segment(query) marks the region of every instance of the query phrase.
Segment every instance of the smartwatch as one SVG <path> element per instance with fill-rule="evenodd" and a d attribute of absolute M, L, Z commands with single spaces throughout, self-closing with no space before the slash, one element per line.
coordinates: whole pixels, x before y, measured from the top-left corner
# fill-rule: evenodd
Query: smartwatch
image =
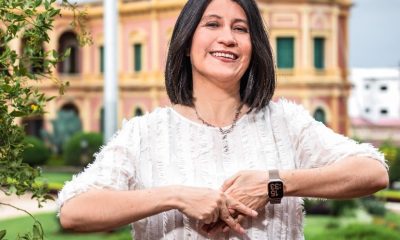
<path fill-rule="evenodd" d="M 284 195 L 284 187 L 283 182 L 279 175 L 279 171 L 277 169 L 273 169 L 268 171 L 269 175 L 268 188 L 268 192 L 269 202 L 272 204 L 280 204 L 282 199 Z"/>

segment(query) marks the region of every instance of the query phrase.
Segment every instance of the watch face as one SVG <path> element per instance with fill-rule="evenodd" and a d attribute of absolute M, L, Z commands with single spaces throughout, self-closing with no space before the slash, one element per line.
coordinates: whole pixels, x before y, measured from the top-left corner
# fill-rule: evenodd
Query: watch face
<path fill-rule="evenodd" d="M 283 182 L 281 181 L 273 181 L 268 183 L 268 194 L 269 198 L 274 198 L 272 199 L 278 198 L 282 198 L 283 196 Z"/>

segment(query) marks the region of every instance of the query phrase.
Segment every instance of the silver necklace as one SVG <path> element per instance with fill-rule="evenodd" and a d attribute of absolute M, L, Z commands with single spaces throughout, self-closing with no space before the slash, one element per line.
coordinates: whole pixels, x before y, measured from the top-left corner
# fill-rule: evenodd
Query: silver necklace
<path fill-rule="evenodd" d="M 224 147 L 224 152 L 228 152 L 229 150 L 228 142 L 227 139 L 227 135 L 233 131 L 239 118 L 240 113 L 243 106 L 243 104 L 240 104 L 235 113 L 235 115 L 231 125 L 228 129 L 224 129 L 220 127 L 218 127 L 206 121 L 202 118 L 199 115 L 196 107 L 194 107 L 195 112 L 198 119 L 199 120 L 205 125 L 209 127 L 219 128 L 218 129 L 220 133 L 221 133 Z"/>

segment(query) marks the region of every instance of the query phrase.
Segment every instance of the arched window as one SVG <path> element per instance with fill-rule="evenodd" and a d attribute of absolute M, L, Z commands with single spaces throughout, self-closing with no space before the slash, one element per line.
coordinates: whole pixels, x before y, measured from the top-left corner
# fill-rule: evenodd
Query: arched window
<path fill-rule="evenodd" d="M 63 54 L 69 49 L 70 49 L 70 53 L 68 57 L 62 62 L 61 61 L 58 65 L 58 71 L 59 73 L 68 74 L 74 74 L 79 73 L 79 43 L 76 34 L 72 32 L 69 31 L 62 34 L 59 39 L 58 44 L 59 54 Z"/>
<path fill-rule="evenodd" d="M 313 116 L 314 116 L 314 118 L 318 121 L 324 123 L 322 124 L 326 124 L 326 115 L 325 111 L 321 108 L 320 107 L 316 109 Z"/>
<path fill-rule="evenodd" d="M 144 114 L 142 109 L 140 107 L 136 107 L 134 111 L 134 116 L 142 116 Z"/>
<path fill-rule="evenodd" d="M 77 117 L 78 115 L 79 117 L 79 110 L 75 104 L 71 103 L 68 103 L 64 104 L 61 108 L 62 111 L 71 111 L 75 113 Z"/>

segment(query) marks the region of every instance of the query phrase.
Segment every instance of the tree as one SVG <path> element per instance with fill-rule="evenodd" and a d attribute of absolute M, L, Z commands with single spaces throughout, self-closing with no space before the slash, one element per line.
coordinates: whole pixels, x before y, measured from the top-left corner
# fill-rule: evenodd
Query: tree
<path fill-rule="evenodd" d="M 61 8 L 72 11 L 74 17 L 71 24 L 79 34 L 79 40 L 82 45 L 91 43 L 90 35 L 85 28 L 85 13 L 78 9 L 76 4 L 71 4 L 66 0 L 62 0 L 62 4 L 57 4 L 55 0 L 0 0 L 0 126 L 0 190 L 7 195 L 15 194 L 20 196 L 28 191 L 33 192 L 33 198 L 38 201 L 39 206 L 45 201 L 53 198 L 48 193 L 46 186 L 35 184 L 35 179 L 41 175 L 40 169 L 31 167 L 22 161 L 22 152 L 27 147 L 24 141 L 24 132 L 22 127 L 16 123 L 18 117 L 27 117 L 38 114 L 43 114 L 46 103 L 52 100 L 55 96 L 47 96 L 40 91 L 39 87 L 32 87 L 45 78 L 53 80 L 59 89 L 59 93 L 63 94 L 68 84 L 55 79 L 52 73 L 57 63 L 63 60 L 70 53 L 59 53 L 55 50 L 44 51 L 43 44 L 50 41 L 48 33 L 53 29 L 53 23 L 56 18 L 61 16 Z M 40 223 L 36 221 L 31 233 L 22 234 L 21 239 L 43 239 L 43 231 Z M 10 47 L 10 41 L 24 39 L 24 52 L 20 53 Z M 0 229 L 0 239 L 4 238 L 6 231 Z M 7 204 L 0 202 L 3 206 Z"/>

